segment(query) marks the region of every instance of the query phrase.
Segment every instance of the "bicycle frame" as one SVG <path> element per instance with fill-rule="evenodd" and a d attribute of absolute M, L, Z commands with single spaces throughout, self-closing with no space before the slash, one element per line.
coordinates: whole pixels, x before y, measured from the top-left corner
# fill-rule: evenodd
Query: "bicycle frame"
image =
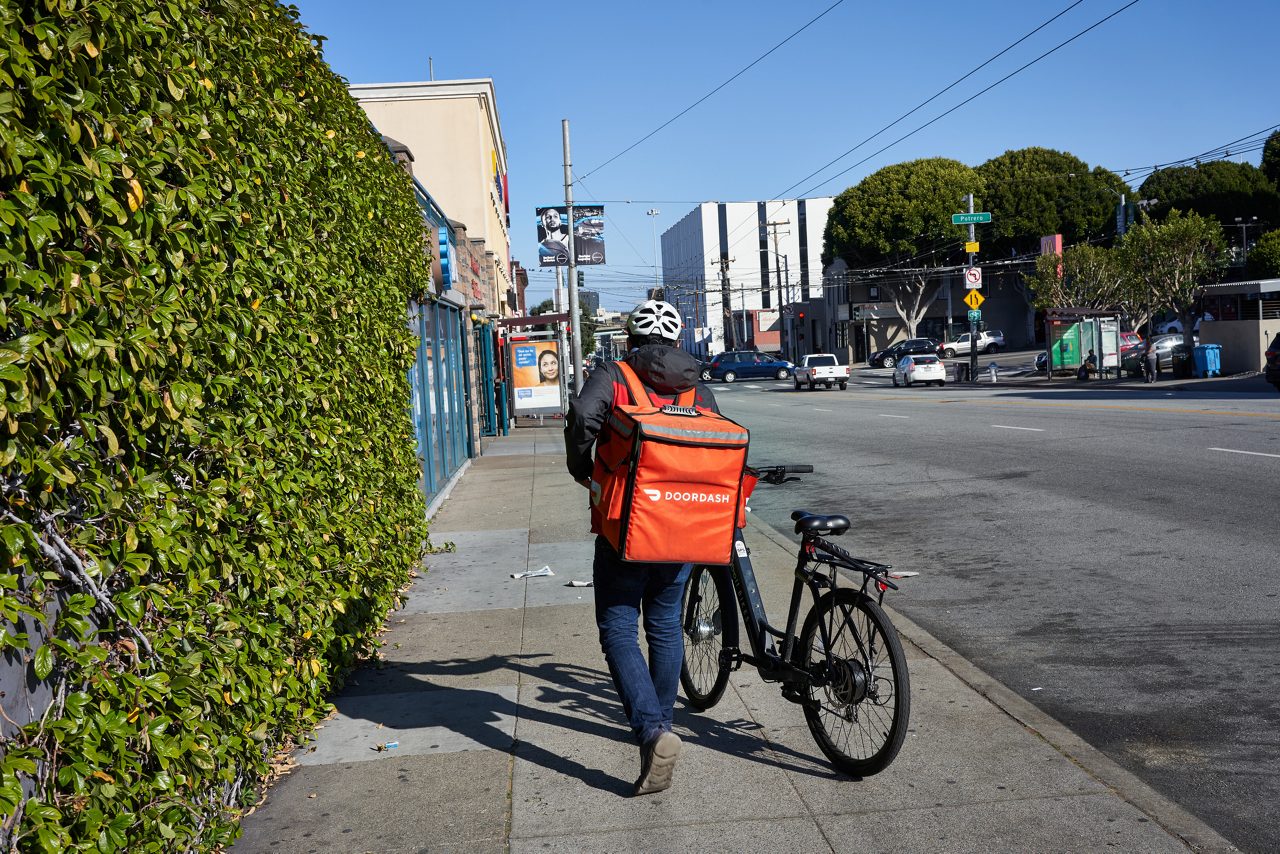
<path fill-rule="evenodd" d="M 730 656 L 733 669 L 738 669 L 743 662 L 753 665 L 764 681 L 803 682 L 813 681 L 813 674 L 793 664 L 801 602 L 806 587 L 815 604 L 825 590 L 836 587 L 836 569 L 843 568 L 863 573 L 862 592 L 874 581 L 881 602 L 886 589 L 898 589 L 888 577 L 889 566 L 854 558 L 842 549 L 815 535 L 805 535 L 798 555 L 785 632 L 769 624 L 742 530 L 737 528 L 734 535 L 733 554 L 728 570 L 751 649 L 750 655 L 737 648 L 724 648 L 722 655 Z M 823 644 L 830 659 L 830 639 L 825 625 L 819 624 Z M 813 565 L 832 567 L 826 575 Z M 778 652 L 775 640 L 782 642 L 782 652 Z"/>

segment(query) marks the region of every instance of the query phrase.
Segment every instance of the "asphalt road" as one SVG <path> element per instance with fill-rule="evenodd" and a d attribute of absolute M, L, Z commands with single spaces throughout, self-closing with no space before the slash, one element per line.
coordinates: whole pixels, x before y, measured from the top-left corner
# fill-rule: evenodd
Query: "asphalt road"
<path fill-rule="evenodd" d="M 816 473 L 783 487 L 760 486 L 751 500 L 754 513 L 788 533 L 793 508 L 846 513 L 855 522 L 844 544 L 857 554 L 921 572 L 891 598 L 892 605 L 1247 851 L 1280 851 L 1280 770 L 1280 584 L 1276 580 L 1280 495 L 1280 396 L 1259 380 L 1257 393 L 1171 391 L 1159 386 L 1126 391 L 1067 384 L 1055 389 L 1002 386 L 893 389 L 884 371 L 857 371 L 848 391 L 793 391 L 789 380 L 713 385 L 722 409 L 752 430 L 752 461 L 759 463 L 813 463 Z"/>

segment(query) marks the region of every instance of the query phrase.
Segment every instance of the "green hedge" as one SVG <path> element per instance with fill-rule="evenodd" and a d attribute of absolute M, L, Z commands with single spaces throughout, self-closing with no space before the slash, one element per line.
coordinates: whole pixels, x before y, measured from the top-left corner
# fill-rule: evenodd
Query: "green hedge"
<path fill-rule="evenodd" d="M 290 8 L 258 0 L 0 0 L 0 385 L 0 458 L 4 506 L 0 530 L 1 666 L 23 666 L 55 695 L 49 710 L 5 741 L 0 766 L 0 837 L 24 850 L 178 850 L 226 845 L 274 751 L 309 730 L 326 711 L 325 694 L 363 653 L 427 545 L 406 378 L 413 354 L 405 303 L 429 282 L 429 256 L 411 186 Z"/>

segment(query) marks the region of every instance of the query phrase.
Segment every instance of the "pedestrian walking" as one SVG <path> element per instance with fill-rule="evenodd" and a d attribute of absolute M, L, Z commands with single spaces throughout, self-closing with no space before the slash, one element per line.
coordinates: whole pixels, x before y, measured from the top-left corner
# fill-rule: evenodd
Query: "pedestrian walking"
<path fill-rule="evenodd" d="M 593 569 L 596 618 L 602 650 L 634 739 L 640 748 L 640 773 L 633 790 L 636 796 L 661 791 L 670 785 L 682 742 L 672 730 L 673 712 L 683 655 L 680 614 L 683 591 L 692 565 L 626 562 L 593 524 L 596 538 Z M 678 311 L 669 303 L 650 299 L 633 310 L 627 324 L 629 352 L 624 361 L 635 372 L 655 405 L 673 404 L 682 393 L 694 388 L 694 407 L 718 413 L 711 391 L 698 383 L 700 364 L 677 346 L 682 324 Z M 593 449 L 611 411 L 618 405 L 634 402 L 621 368 L 607 361 L 588 380 L 580 395 L 570 401 L 565 428 L 567 467 L 573 479 L 594 492 L 600 487 L 592 483 Z M 637 625 L 643 616 L 648 649 L 648 662 L 639 648 Z"/>
<path fill-rule="evenodd" d="M 1147 383 L 1153 383 L 1157 381 L 1159 372 L 1158 355 L 1152 343 L 1148 340 L 1143 356 L 1144 380 Z"/>

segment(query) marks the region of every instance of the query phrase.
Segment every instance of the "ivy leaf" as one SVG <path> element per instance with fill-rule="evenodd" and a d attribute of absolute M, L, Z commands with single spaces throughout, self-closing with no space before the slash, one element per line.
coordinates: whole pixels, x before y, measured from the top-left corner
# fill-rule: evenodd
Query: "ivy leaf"
<path fill-rule="evenodd" d="M 34 658 L 34 673 L 37 678 L 42 681 L 46 679 L 52 671 L 54 664 L 54 654 L 53 649 L 50 645 L 46 644 L 37 649 Z"/>

